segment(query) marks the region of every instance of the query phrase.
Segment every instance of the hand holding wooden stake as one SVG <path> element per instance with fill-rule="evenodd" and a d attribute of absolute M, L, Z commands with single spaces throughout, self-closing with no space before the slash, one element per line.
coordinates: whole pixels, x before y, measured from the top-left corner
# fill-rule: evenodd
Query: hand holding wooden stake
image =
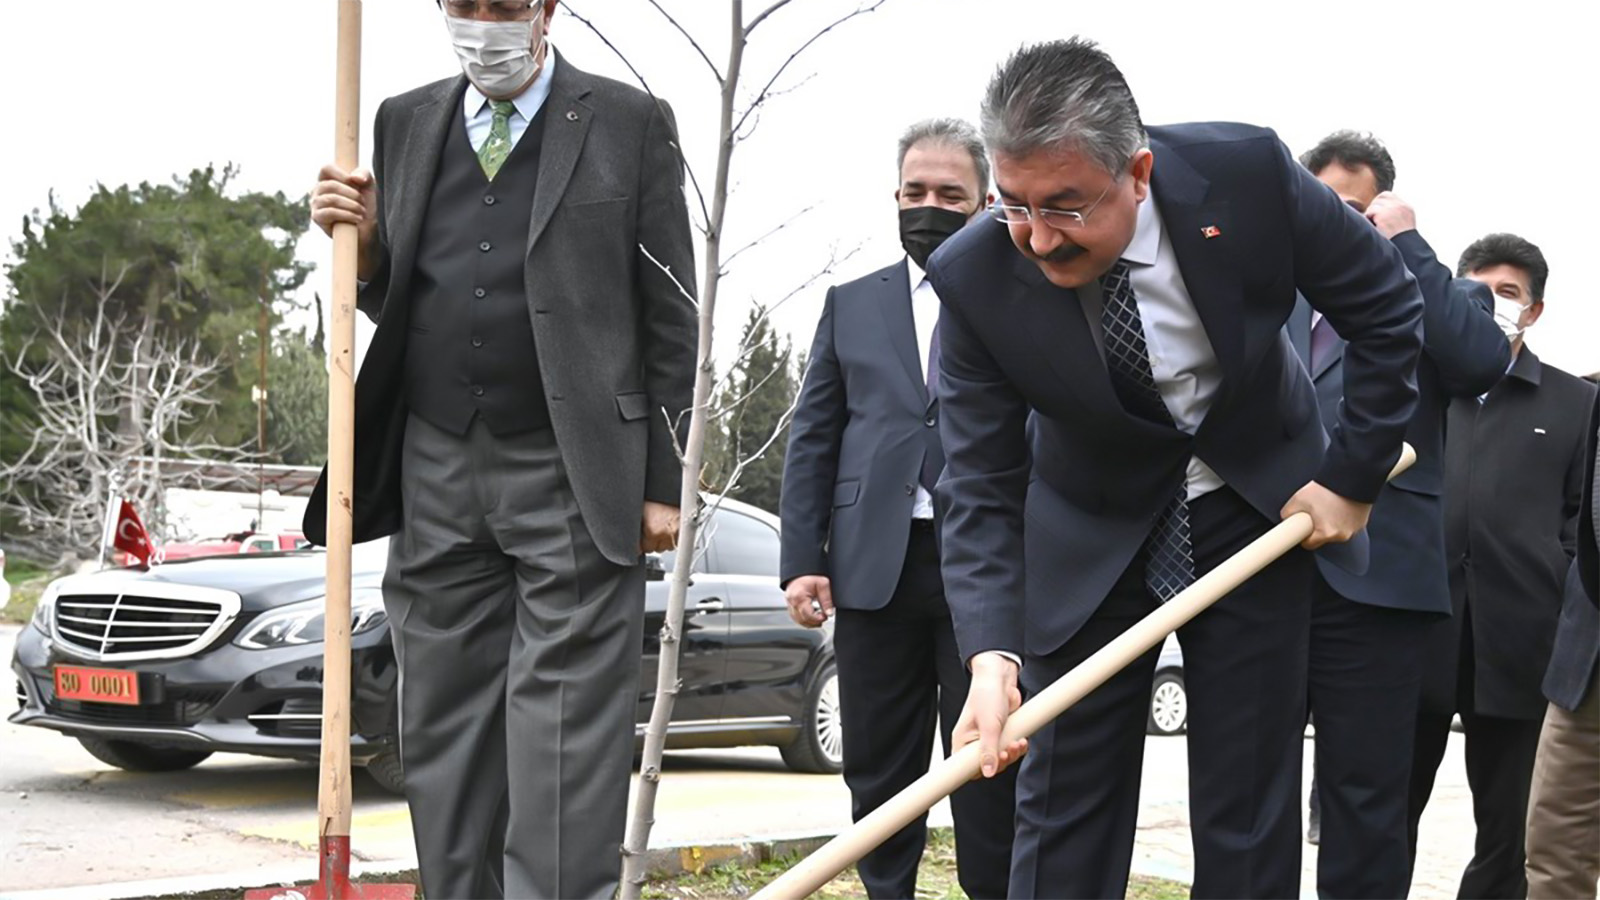
<path fill-rule="evenodd" d="M 323 704 L 318 812 L 320 848 L 318 881 L 299 890 L 258 889 L 246 892 L 246 900 L 279 900 L 284 897 L 305 900 L 411 900 L 415 888 L 408 884 L 362 884 L 349 881 L 351 808 L 350 761 L 351 558 L 353 533 L 354 351 L 360 228 L 351 221 L 331 224 L 333 243 L 331 352 L 329 378 L 328 487 L 324 661 L 322 677 Z M 362 0 L 338 0 L 338 39 L 335 164 L 347 173 L 358 164 L 361 24 Z"/>
<path fill-rule="evenodd" d="M 1208 607 L 1309 538 L 1314 530 L 1310 515 L 1297 512 L 1208 573 L 1028 701 L 1009 717 L 1001 740 L 1007 744 L 1026 739 Z M 799 863 L 755 895 L 757 900 L 806 897 L 979 773 L 979 744 L 974 741 L 934 766 L 927 774 Z M 1416 460 L 1415 451 L 1407 444 L 1389 479 L 1408 469 Z"/>

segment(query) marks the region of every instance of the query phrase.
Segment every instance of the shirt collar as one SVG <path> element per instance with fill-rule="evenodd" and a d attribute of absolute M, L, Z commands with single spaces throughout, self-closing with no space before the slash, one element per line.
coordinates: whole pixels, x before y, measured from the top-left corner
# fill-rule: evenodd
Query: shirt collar
<path fill-rule="evenodd" d="M 546 51 L 544 66 L 531 84 L 519 95 L 510 99 L 525 122 L 530 122 L 542 107 L 550 94 L 554 71 L 557 64 L 557 55 L 552 47 Z M 470 120 L 480 115 L 489 104 L 489 99 L 474 85 L 468 82 L 463 99 L 466 118 Z"/>
<path fill-rule="evenodd" d="M 1147 266 L 1156 264 L 1163 231 L 1163 226 L 1151 191 L 1138 207 L 1135 232 L 1131 241 L 1120 258 L 1132 264 Z"/>
<path fill-rule="evenodd" d="M 1506 377 L 1515 377 L 1537 386 L 1541 383 L 1542 367 L 1540 360 L 1524 342 L 1524 344 L 1507 373 Z"/>
<path fill-rule="evenodd" d="M 906 265 L 908 270 L 910 291 L 914 294 L 917 289 L 926 278 L 926 272 L 913 260 L 908 256 L 906 258 Z"/>

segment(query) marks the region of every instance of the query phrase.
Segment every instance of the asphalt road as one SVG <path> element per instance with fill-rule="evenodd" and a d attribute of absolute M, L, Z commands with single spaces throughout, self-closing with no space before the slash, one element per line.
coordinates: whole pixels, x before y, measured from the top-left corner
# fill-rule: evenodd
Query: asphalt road
<path fill-rule="evenodd" d="M 216 756 L 190 771 L 157 775 L 128 774 L 100 764 L 68 737 L 49 731 L 0 723 L 0 894 L 37 899 L 132 895 L 310 877 L 314 874 L 317 774 L 315 766 L 245 757 Z M 833 833 L 849 823 L 849 795 L 840 778 L 789 773 L 774 750 L 755 749 L 669 753 L 652 845 L 730 843 L 745 839 Z M 1187 818 L 1187 777 L 1183 738 L 1148 739 L 1135 871 L 1187 881 L 1193 874 Z M 1471 854 L 1472 820 L 1457 734 L 1454 741 L 1426 817 L 1413 897 L 1453 897 L 1459 874 Z M 415 865 L 407 807 L 361 774 L 354 781 L 353 853 L 367 871 L 390 871 Z M 15 695 L 8 663 L 16 628 L 0 625 L 0 699 Z M 1304 848 L 1305 896 L 1314 896 L 1315 847 Z M 933 824 L 949 824 L 947 807 L 934 810 Z"/>

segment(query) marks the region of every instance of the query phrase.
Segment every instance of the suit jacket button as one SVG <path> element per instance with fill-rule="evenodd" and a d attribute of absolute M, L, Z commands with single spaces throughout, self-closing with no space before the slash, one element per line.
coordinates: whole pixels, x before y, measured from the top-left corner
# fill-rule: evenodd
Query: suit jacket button
<path fill-rule="evenodd" d="M 473 395 L 481 397 L 485 392 L 483 387 L 479 386 L 473 386 L 471 389 Z"/>
<path fill-rule="evenodd" d="M 926 426 L 931 428 L 937 426 L 937 419 L 935 415 L 930 415 L 925 418 L 924 422 Z"/>
<path fill-rule="evenodd" d="M 914 495 L 915 491 L 915 486 L 909 482 L 904 485 L 904 492 L 909 496 Z"/>
<path fill-rule="evenodd" d="M 485 195 L 483 202 L 487 205 L 493 206 L 497 202 L 496 198 L 492 195 Z"/>
<path fill-rule="evenodd" d="M 479 299 L 485 298 L 487 294 L 486 289 L 480 287 L 474 289 L 474 296 Z"/>
<path fill-rule="evenodd" d="M 483 241 L 478 245 L 481 252 L 489 252 L 492 248 L 492 244 L 487 241 Z"/>

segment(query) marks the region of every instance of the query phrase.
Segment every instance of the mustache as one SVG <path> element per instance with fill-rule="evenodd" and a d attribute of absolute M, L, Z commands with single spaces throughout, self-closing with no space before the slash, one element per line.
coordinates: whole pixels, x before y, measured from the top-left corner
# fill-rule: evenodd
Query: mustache
<path fill-rule="evenodd" d="M 1066 243 L 1045 255 L 1039 256 L 1029 251 L 1029 255 L 1042 262 L 1053 264 L 1066 263 L 1087 252 L 1084 248 L 1076 244 Z"/>

